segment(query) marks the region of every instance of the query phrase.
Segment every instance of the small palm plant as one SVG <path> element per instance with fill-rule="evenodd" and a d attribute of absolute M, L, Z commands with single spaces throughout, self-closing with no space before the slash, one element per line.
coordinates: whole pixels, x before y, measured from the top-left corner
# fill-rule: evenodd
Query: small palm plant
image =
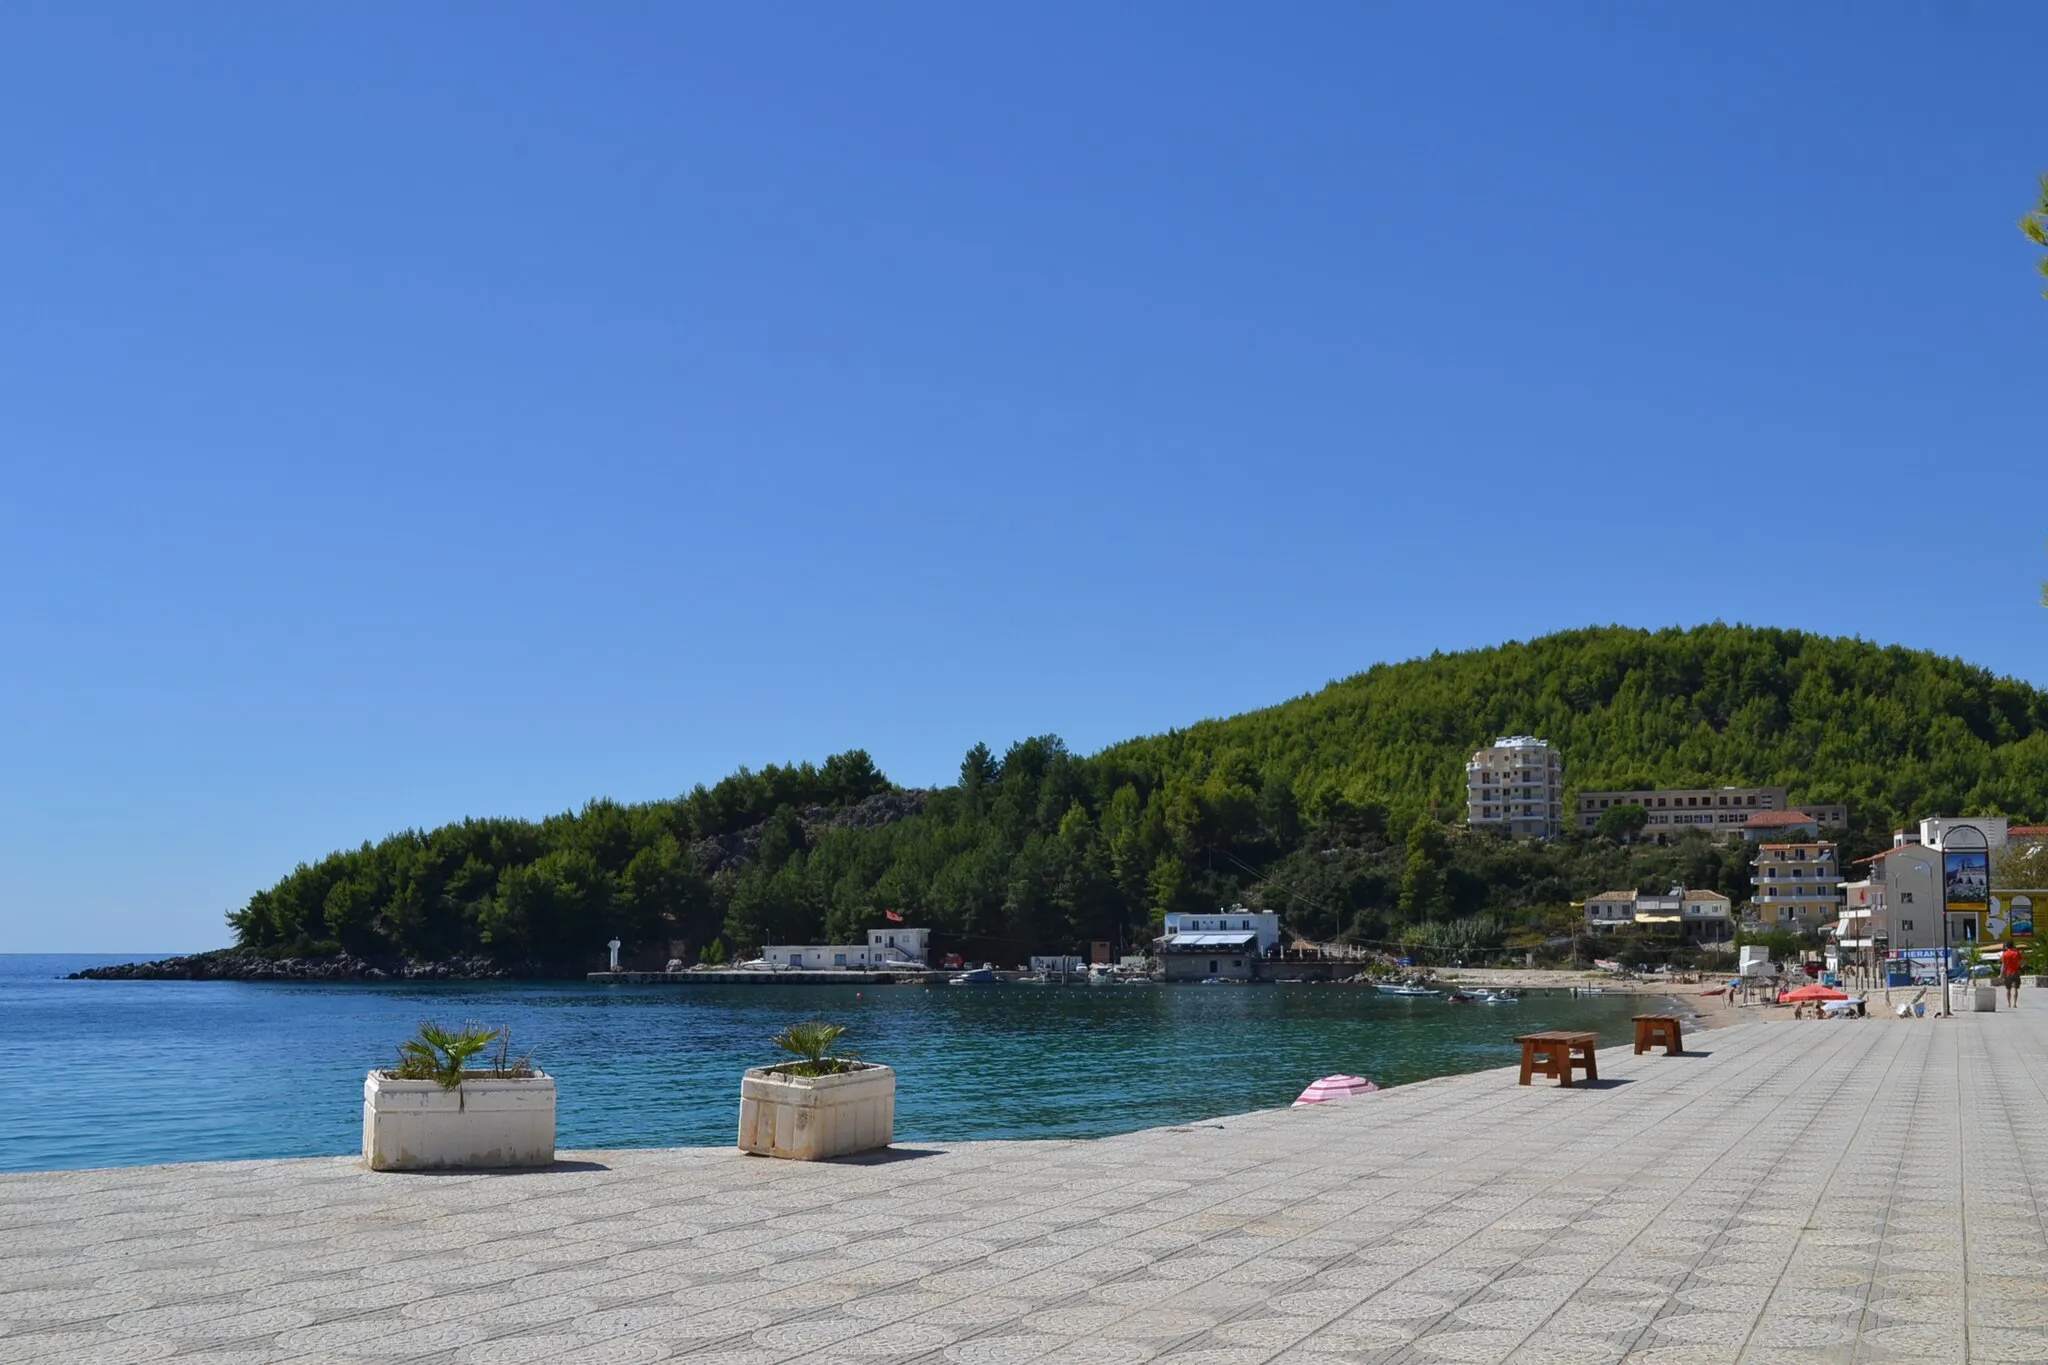
<path fill-rule="evenodd" d="M 417 1034 L 398 1048 L 399 1061 L 389 1074 L 400 1080 L 432 1080 L 446 1090 L 460 1086 L 470 1061 L 497 1043 L 497 1050 L 488 1072 L 495 1077 L 520 1077 L 533 1075 L 529 1056 L 514 1060 L 509 1057 L 509 1030 L 467 1023 L 457 1030 L 444 1029 L 431 1020 L 422 1021 Z"/>
<path fill-rule="evenodd" d="M 818 1018 L 788 1025 L 771 1039 L 775 1046 L 795 1056 L 800 1060 L 775 1068 L 787 1074 L 811 1077 L 835 1074 L 855 1069 L 858 1064 L 854 1054 L 836 1050 L 836 1044 L 846 1031 L 845 1027 Z"/>

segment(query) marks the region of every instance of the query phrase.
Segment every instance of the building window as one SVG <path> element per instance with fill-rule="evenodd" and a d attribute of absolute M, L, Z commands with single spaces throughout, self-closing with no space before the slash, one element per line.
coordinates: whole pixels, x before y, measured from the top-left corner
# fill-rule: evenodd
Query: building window
<path fill-rule="evenodd" d="M 1901 920 L 1900 927 L 1902 932 L 1911 932 L 1914 926 L 1912 920 Z"/>

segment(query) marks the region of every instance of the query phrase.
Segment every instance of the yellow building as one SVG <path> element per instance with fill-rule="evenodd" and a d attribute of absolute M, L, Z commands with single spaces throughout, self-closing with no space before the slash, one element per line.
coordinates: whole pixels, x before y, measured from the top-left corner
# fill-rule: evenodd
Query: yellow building
<path fill-rule="evenodd" d="M 1751 915 L 1764 927 L 1811 931 L 1838 919 L 1842 907 L 1841 876 L 1835 844 L 1826 842 L 1760 844 L 1754 864 Z"/>

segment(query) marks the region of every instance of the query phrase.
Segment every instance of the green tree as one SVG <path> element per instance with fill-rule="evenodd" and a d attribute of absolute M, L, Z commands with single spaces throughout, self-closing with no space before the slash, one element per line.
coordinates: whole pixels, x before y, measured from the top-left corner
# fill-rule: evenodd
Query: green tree
<path fill-rule="evenodd" d="M 1131 740 L 1082 758 L 1049 735 L 1019 741 L 999 760 L 980 744 L 963 760 L 959 782 L 846 823 L 816 816 L 864 799 L 886 781 L 859 752 L 735 773 L 672 799 L 636 805 L 600 800 L 541 821 L 475 820 L 397 834 L 296 866 L 229 916 L 238 944 L 272 955 L 349 950 L 371 958 L 468 954 L 577 974 L 613 933 L 641 947 L 719 937 L 733 950 L 860 933 L 890 907 L 933 929 L 938 945 L 992 958 L 1068 949 L 1081 937 L 1142 936 L 1155 913 L 1243 901 L 1277 911 L 1307 937 L 1383 944 L 1405 925 L 1491 920 L 1527 937 L 1551 910 L 1600 890 L 1680 884 L 1747 896 L 1745 850 L 1697 834 L 1627 845 L 1576 831 L 1546 843 L 1463 837 L 1418 814 L 1459 804 L 1470 750 L 1501 732 L 1541 733 L 1561 748 L 1575 787 L 1787 785 L 1797 801 L 1838 800 L 1852 811 L 1843 854 L 1883 847 L 1894 824 L 1934 808 L 2048 820 L 2048 692 L 1950 659 L 1795 631 L 1713 625 L 1681 630 L 1593 629 L 1377 667 L 1275 707 Z"/>
<path fill-rule="evenodd" d="M 1648 812 L 1641 804 L 1625 803 L 1609 807 L 1600 814 L 1596 827 L 1596 834 L 1615 843 L 1631 842 L 1644 828 L 1648 819 Z"/>
<path fill-rule="evenodd" d="M 2040 199 L 2036 207 L 2022 218 L 2019 225 L 2023 233 L 2037 245 L 2048 251 L 2048 173 L 2041 177 Z M 2048 277 L 2048 254 L 2037 263 L 2041 274 Z M 2048 290 L 2044 290 L 2044 297 L 2048 297 Z"/>
<path fill-rule="evenodd" d="M 1442 826 L 1432 817 L 1422 814 L 1411 824 L 1406 842 L 1406 856 L 1403 865 L 1400 896 L 1400 908 L 1411 921 L 1437 916 L 1446 908 L 1443 868 L 1445 858 L 1446 842 Z"/>

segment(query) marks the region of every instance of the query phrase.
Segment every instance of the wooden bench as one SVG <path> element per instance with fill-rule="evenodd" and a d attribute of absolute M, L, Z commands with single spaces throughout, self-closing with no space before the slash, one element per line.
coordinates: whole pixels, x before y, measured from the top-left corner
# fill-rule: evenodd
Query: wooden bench
<path fill-rule="evenodd" d="M 1635 1053 L 1639 1056 L 1659 1044 L 1665 1046 L 1667 1055 L 1683 1053 L 1680 1017 L 1665 1015 L 1643 1015 L 1634 1017 L 1635 1031 Z"/>
<path fill-rule="evenodd" d="M 1547 1031 L 1516 1037 L 1522 1049 L 1519 1085 L 1529 1085 L 1533 1074 L 1538 1073 L 1556 1078 L 1563 1087 L 1573 1085 L 1572 1072 L 1575 1067 L 1583 1071 L 1588 1081 L 1598 1081 L 1595 1051 L 1599 1035 L 1592 1032 L 1568 1031 Z"/>

